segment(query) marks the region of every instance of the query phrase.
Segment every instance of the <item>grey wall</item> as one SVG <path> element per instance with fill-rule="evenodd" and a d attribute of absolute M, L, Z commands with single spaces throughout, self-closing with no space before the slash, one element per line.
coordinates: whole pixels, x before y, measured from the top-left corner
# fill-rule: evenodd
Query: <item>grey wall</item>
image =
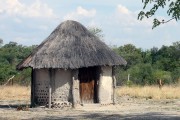
<path fill-rule="evenodd" d="M 48 69 L 35 69 L 34 71 L 36 76 L 34 77 L 35 79 L 35 92 L 34 90 L 35 96 L 35 104 L 42 105 L 46 105 L 48 102 L 48 96 L 49 90 L 48 88 L 49 84 L 49 80 L 50 76 L 49 78 L 49 73 Z"/>
<path fill-rule="evenodd" d="M 54 103 L 58 103 L 63 104 L 65 101 L 66 105 L 69 101 L 70 102 L 72 103 L 72 79 L 71 70 L 56 69 L 52 69 L 50 72 L 49 69 L 35 69 L 34 71 L 36 76 L 35 77 L 35 92 L 34 90 L 35 96 L 35 104 L 40 105 L 46 105 L 48 104 L 49 94 L 49 84 L 51 84 L 52 90 L 52 102 Z M 51 79 L 50 81 L 50 77 L 51 75 Z"/>
<path fill-rule="evenodd" d="M 55 69 L 54 78 L 54 82 L 52 82 L 52 102 L 56 103 L 61 102 L 71 102 L 72 104 L 72 79 L 71 70 Z"/>

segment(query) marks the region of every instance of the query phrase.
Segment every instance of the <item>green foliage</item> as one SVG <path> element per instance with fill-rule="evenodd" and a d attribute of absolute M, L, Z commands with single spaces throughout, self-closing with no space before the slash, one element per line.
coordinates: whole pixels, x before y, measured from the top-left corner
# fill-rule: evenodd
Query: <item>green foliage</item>
<path fill-rule="evenodd" d="M 8 42 L 10 43 L 3 45 L 5 46 L 0 47 L 0 84 L 1 84 L 5 83 L 8 79 L 14 75 L 15 75 L 15 79 L 14 77 L 15 82 L 23 84 L 26 83 L 22 81 L 25 81 L 27 82 L 30 81 L 30 71 L 29 69 L 22 71 L 21 72 L 16 70 L 16 65 L 31 53 L 32 51 L 36 46 L 28 46 L 30 47 L 19 45 L 15 42 Z M 19 77 L 20 76 L 22 77 Z"/>
<path fill-rule="evenodd" d="M 157 48 L 153 48 L 149 50 L 143 51 L 142 49 L 138 48 L 131 44 L 128 44 L 123 46 L 117 47 L 113 47 L 114 51 L 126 59 L 128 63 L 127 66 L 123 67 L 121 66 L 116 68 L 116 72 L 117 84 L 120 85 L 125 85 L 130 86 L 134 84 L 141 85 L 148 85 L 157 84 L 157 79 L 162 79 L 163 83 L 167 84 L 176 83 L 180 80 L 180 42 L 176 42 L 172 44 L 174 45 L 168 46 L 163 46 L 159 49 Z M 22 71 L 17 71 L 16 69 L 16 65 L 31 53 L 34 48 L 36 47 L 35 45 L 27 47 L 27 46 L 18 45 L 18 44 L 14 42 L 10 42 L 10 43 L 3 45 L 5 46 L 0 47 L 0 84 L 1 84 L 5 83 L 8 79 L 14 75 L 15 75 L 14 81 L 19 84 L 28 85 L 30 82 L 31 73 L 31 69 L 26 69 Z M 128 74 L 130 74 L 130 78 L 128 82 L 127 80 L 128 78 Z"/>
<path fill-rule="evenodd" d="M 164 81 L 163 82 L 168 84 L 172 83 L 172 81 L 171 72 L 159 70 L 155 70 L 153 73 L 153 79 L 158 80 L 160 79 Z M 156 82 L 158 82 L 157 80 Z"/>
<path fill-rule="evenodd" d="M 88 30 L 93 34 L 99 38 L 100 40 L 104 40 L 103 39 L 104 36 L 102 32 L 103 32 L 102 29 L 95 27 L 89 27 Z"/>
<path fill-rule="evenodd" d="M 0 48 L 3 43 L 3 41 L 0 37 Z"/>
<path fill-rule="evenodd" d="M 31 68 L 28 68 L 22 71 L 17 74 L 14 80 L 15 80 L 17 84 L 24 85 L 29 85 L 31 80 Z"/>
<path fill-rule="evenodd" d="M 171 74 L 172 76 L 173 83 L 177 83 L 180 82 L 180 67 L 178 67 L 174 69 L 174 72 L 173 70 Z"/>
<path fill-rule="evenodd" d="M 126 85 L 129 87 L 131 87 L 133 84 L 134 83 L 130 80 L 127 80 Z"/>
<path fill-rule="evenodd" d="M 144 85 L 148 85 L 157 84 L 157 79 L 162 79 L 163 83 L 166 84 L 177 83 L 180 78 L 180 42 L 176 42 L 171 46 L 163 46 L 159 49 L 157 48 L 153 48 L 150 50 L 144 51 L 130 44 L 122 46 L 118 48 L 114 48 L 114 51 L 123 57 L 127 60 L 127 66 L 123 68 L 119 68 L 119 66 L 116 70 L 117 75 L 116 75 L 118 82 L 117 80 L 118 85 L 127 85 L 127 77 L 129 73 L 130 75 L 130 80 L 131 80 L 133 84 Z"/>
<path fill-rule="evenodd" d="M 116 80 L 117 84 L 118 85 L 125 85 L 128 78 L 128 74 L 127 70 L 123 70 L 125 69 L 121 67 L 123 66 L 119 67 L 116 67 L 115 71 L 116 75 L 117 82 Z"/>
<path fill-rule="evenodd" d="M 178 0 L 142 0 L 143 6 L 143 10 L 139 12 L 138 17 L 139 20 L 141 20 L 145 18 L 149 18 L 155 15 L 159 9 L 163 9 L 167 8 L 167 12 L 166 12 L 169 17 L 170 17 L 169 20 L 163 20 L 165 19 L 160 20 L 156 18 L 155 17 L 153 21 L 153 25 L 152 29 L 160 25 L 161 24 L 167 23 L 168 22 L 174 19 L 177 21 L 180 20 L 180 1 Z M 150 8 L 148 11 L 147 8 Z"/>
<path fill-rule="evenodd" d="M 152 71 L 153 71 L 151 66 L 150 64 L 146 64 L 142 63 L 143 64 L 139 64 L 135 65 L 129 69 L 128 68 L 128 72 L 131 76 L 131 81 L 132 79 L 133 83 L 141 85 L 152 84 L 153 84 L 152 77 Z"/>
<path fill-rule="evenodd" d="M 114 48 L 114 50 L 126 60 L 128 64 L 127 63 L 126 69 L 130 68 L 129 67 L 142 62 L 143 58 L 142 60 L 141 53 L 141 49 L 137 49 L 134 45 L 130 44 L 128 44 L 123 46 L 122 46 L 118 48 Z"/>

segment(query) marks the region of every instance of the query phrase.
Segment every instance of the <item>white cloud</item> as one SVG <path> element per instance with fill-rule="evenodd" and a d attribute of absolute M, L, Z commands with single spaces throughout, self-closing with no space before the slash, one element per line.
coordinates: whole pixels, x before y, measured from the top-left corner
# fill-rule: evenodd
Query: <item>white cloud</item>
<path fill-rule="evenodd" d="M 140 10 L 132 11 L 130 10 L 126 7 L 120 4 L 118 6 L 117 4 L 115 17 L 117 21 L 117 24 L 118 22 L 121 26 L 132 27 L 145 27 L 150 28 L 146 30 L 149 30 L 147 31 L 152 30 L 153 20 L 155 18 L 151 17 L 153 18 L 145 18 L 141 21 L 137 19 L 138 14 Z M 176 21 L 172 21 L 168 23 L 160 26 L 158 27 L 165 27 L 170 26 L 174 25 L 172 26 L 177 26 L 177 22 Z M 160 20 L 167 20 L 169 19 L 161 16 L 154 16 Z M 113 16 L 111 19 L 113 18 L 114 20 Z"/>
<path fill-rule="evenodd" d="M 141 21 L 137 20 L 137 13 L 135 10 L 134 12 L 129 10 L 129 9 L 124 6 L 120 4 L 118 4 L 116 9 L 117 11 L 115 15 L 117 21 L 120 25 L 128 27 L 138 26 L 142 26 L 146 27 L 146 26 L 150 27 L 152 24 L 152 19 L 148 19 Z"/>
<path fill-rule="evenodd" d="M 77 7 L 76 11 L 69 13 L 64 17 L 65 21 L 67 19 L 78 19 L 86 17 L 88 18 L 92 18 L 96 15 L 96 11 L 97 10 L 93 9 L 88 10 L 80 6 L 78 7 Z"/>
<path fill-rule="evenodd" d="M 96 10 L 94 9 L 89 10 L 89 11 L 85 9 L 80 6 L 77 8 L 77 14 L 80 15 L 87 17 L 94 17 L 96 13 Z"/>
<path fill-rule="evenodd" d="M 123 26 L 131 26 L 136 24 L 137 23 L 137 19 L 135 19 L 133 12 L 132 12 L 126 8 L 126 7 L 119 4 L 120 5 L 117 5 L 116 11 L 117 11 L 115 15 L 115 17 L 117 21 L 117 23 Z M 110 18 L 113 19 L 115 18 Z"/>
<path fill-rule="evenodd" d="M 55 17 L 55 14 L 54 14 L 52 9 L 50 8 L 49 7 L 46 3 L 43 3 L 38 0 L 37 0 L 33 3 L 29 5 L 27 5 L 23 3 L 22 4 L 20 0 L 0 0 L 0 13 L 6 14 L 11 16 L 15 16 L 32 17 Z"/>
<path fill-rule="evenodd" d="M 124 14 L 130 14 L 130 12 L 126 7 L 119 4 L 117 7 L 118 12 Z"/>
<path fill-rule="evenodd" d="M 2 8 L 1 10 L 0 8 L 0 14 L 4 13 L 3 12 Z"/>

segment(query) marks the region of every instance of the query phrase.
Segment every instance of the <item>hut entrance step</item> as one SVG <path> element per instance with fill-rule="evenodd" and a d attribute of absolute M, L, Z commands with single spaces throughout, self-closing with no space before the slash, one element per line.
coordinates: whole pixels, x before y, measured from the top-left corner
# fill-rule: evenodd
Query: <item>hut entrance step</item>
<path fill-rule="evenodd" d="M 86 68 L 80 68 L 79 71 L 79 75 L 78 75 L 80 82 L 80 94 L 81 102 L 84 103 L 98 103 L 98 98 L 97 94 L 98 90 L 98 83 L 100 72 L 99 73 L 99 68 L 97 67 L 90 67 Z"/>

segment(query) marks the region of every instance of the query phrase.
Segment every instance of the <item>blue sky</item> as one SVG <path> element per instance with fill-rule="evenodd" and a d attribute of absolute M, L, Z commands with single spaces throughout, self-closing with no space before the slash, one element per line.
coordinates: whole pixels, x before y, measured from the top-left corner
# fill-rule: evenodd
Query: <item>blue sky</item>
<path fill-rule="evenodd" d="M 10 41 L 14 41 L 20 44 L 29 45 L 40 44 L 61 22 L 69 19 L 78 21 L 87 27 L 97 27 L 103 29 L 104 38 L 104 42 L 109 45 L 114 46 L 112 45 L 121 46 L 127 44 L 134 44 L 137 48 L 149 49 L 153 47 L 160 47 L 163 45 L 171 45 L 173 42 L 180 41 L 179 35 L 180 27 L 180 23 L 173 21 L 156 28 L 152 31 L 152 19 L 147 19 L 142 21 L 138 21 L 137 18 L 138 12 L 142 9 L 142 5 L 141 0 L 77 0 L 0 0 L 0 38 L 4 40 L 4 45 Z M 165 19 L 169 19 L 163 12 L 159 11 L 156 17 Z"/>

